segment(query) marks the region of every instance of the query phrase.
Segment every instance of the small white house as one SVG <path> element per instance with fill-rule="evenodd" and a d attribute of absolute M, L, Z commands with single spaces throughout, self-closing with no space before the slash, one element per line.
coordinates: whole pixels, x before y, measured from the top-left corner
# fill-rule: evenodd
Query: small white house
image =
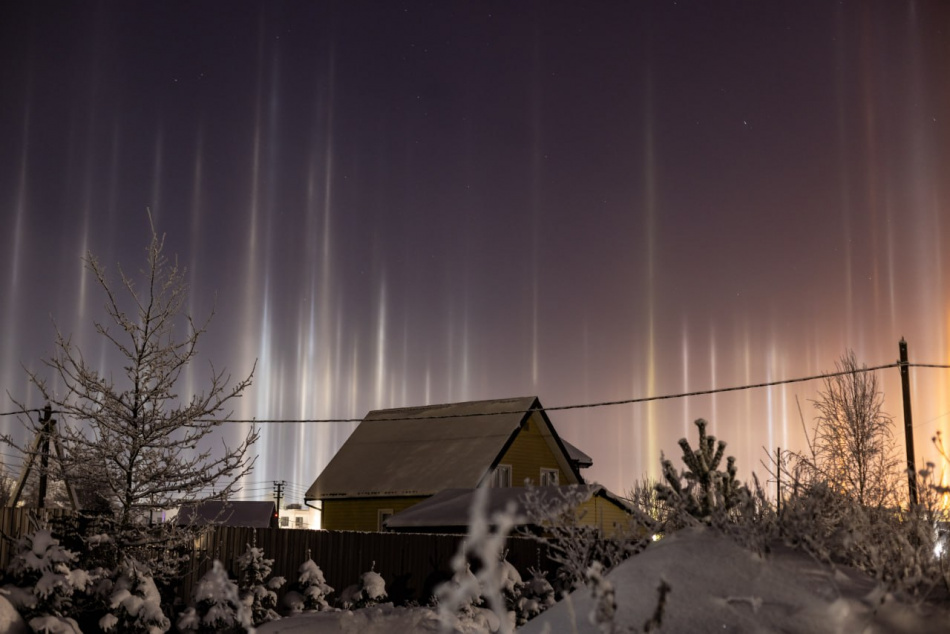
<path fill-rule="evenodd" d="M 320 530 L 320 514 L 317 509 L 299 504 L 289 504 L 279 510 L 279 527 L 284 528 Z"/>

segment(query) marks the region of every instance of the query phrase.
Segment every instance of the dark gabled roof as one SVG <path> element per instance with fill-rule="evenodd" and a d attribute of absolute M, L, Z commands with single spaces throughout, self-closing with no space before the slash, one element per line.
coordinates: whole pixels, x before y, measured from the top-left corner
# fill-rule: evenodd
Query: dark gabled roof
<path fill-rule="evenodd" d="M 572 444 L 565 440 L 561 439 L 571 461 L 576 464 L 578 468 L 587 468 L 591 467 L 593 463 L 593 459 L 588 455 Z"/>
<path fill-rule="evenodd" d="M 529 524 L 538 512 L 539 508 L 529 508 L 531 498 L 552 515 L 565 510 L 568 505 L 582 503 L 594 496 L 600 496 L 628 511 L 627 505 L 599 484 L 583 484 L 577 485 L 534 487 L 530 489 L 522 487 L 489 488 L 484 492 L 487 496 L 485 513 L 489 518 L 511 507 L 518 518 L 517 524 Z M 385 522 L 386 529 L 404 531 L 431 529 L 449 530 L 466 528 L 469 524 L 471 509 L 478 489 L 451 489 L 443 491 L 388 518 Z"/>
<path fill-rule="evenodd" d="M 178 525 L 191 525 L 200 526 L 215 525 L 256 528 L 263 528 L 276 527 L 275 513 L 276 507 L 273 501 L 213 501 L 208 500 L 190 504 L 182 505 L 177 516 Z"/>
<path fill-rule="evenodd" d="M 470 488 L 478 486 L 513 440 L 532 410 L 542 408 L 537 397 L 522 397 L 419 407 L 371 411 L 362 421 L 305 494 L 306 499 L 323 500 L 338 498 L 411 496 L 428 496 L 448 488 Z M 583 481 L 567 454 L 567 450 L 542 409 L 540 416 L 547 428 L 543 432 L 565 471 L 575 474 L 579 482 Z"/>

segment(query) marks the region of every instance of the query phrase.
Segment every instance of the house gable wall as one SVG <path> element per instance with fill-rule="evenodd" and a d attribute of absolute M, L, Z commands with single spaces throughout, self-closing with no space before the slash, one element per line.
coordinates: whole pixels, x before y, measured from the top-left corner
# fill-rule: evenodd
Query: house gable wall
<path fill-rule="evenodd" d="M 577 508 L 576 515 L 579 524 L 583 526 L 593 526 L 599 528 L 604 534 L 609 535 L 621 532 L 630 522 L 631 517 L 630 513 L 613 502 L 599 495 L 595 495 L 583 503 Z"/>
<path fill-rule="evenodd" d="M 347 531 L 365 531 L 374 532 L 378 530 L 379 510 L 390 509 L 393 513 L 397 513 L 426 499 L 426 497 L 382 497 L 380 498 L 364 498 L 352 499 L 324 500 L 322 505 L 321 528 L 326 530 Z"/>
<path fill-rule="evenodd" d="M 500 464 L 508 464 L 512 466 L 512 486 L 524 486 L 525 480 L 529 479 L 537 486 L 540 482 L 541 468 L 558 470 L 559 485 L 576 484 L 577 480 L 573 473 L 560 464 L 552 448 L 555 443 L 539 413 L 535 412 L 529 418 L 498 462 Z"/>

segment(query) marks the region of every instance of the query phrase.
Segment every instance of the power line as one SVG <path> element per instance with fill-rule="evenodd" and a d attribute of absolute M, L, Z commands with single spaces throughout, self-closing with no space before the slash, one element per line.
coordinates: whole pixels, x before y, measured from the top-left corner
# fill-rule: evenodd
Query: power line
<path fill-rule="evenodd" d="M 856 373 L 868 372 L 902 366 L 901 362 L 894 362 L 889 364 L 781 380 L 706 390 L 601 402 L 545 407 L 529 410 L 519 410 L 450 414 L 438 417 L 442 419 L 521 414 L 533 411 L 561 411 L 579 409 L 588 409 L 611 406 L 643 403 L 647 402 L 708 395 L 819 380 Z M 339 423 L 362 422 L 363 419 L 225 419 L 217 421 L 223 423 L 248 423 L 271 424 L 300 423 Z M 383 418 L 373 418 L 377 422 L 384 422 L 414 420 L 427 420 L 430 416 L 394 416 Z M 940 366 L 933 364 L 923 365 L 919 367 L 938 367 L 950 369 L 950 365 Z M 917 367 L 917 364 L 908 364 L 908 367 Z"/>
<path fill-rule="evenodd" d="M 574 404 L 539 408 L 532 410 L 517 410 L 450 414 L 438 417 L 444 419 L 520 414 L 528 413 L 532 411 L 563 411 L 645 403 L 649 402 L 710 395 L 820 380 L 857 373 L 863 373 L 904 366 L 911 368 L 950 369 L 949 364 L 916 363 L 904 363 L 896 362 L 874 366 L 773 381 L 696 391 L 590 403 Z M 363 422 L 364 418 L 315 418 L 293 419 L 242 419 L 226 418 L 224 419 L 197 419 L 197 422 L 223 423 L 266 424 L 334 424 Z M 427 420 L 430 416 L 395 416 L 373 419 L 379 422 L 389 422 L 413 420 Z M 0 417 L 42 411 L 37 409 L 0 413 Z M 67 413 L 61 410 L 52 410 L 52 413 L 60 414 Z"/>

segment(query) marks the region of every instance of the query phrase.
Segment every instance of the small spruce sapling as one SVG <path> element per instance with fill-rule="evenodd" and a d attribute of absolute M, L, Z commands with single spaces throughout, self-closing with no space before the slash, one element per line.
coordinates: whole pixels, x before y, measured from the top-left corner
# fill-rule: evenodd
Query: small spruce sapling
<path fill-rule="evenodd" d="M 277 596 L 276 591 L 285 583 L 285 579 L 279 576 L 268 579 L 271 574 L 274 559 L 265 559 L 263 549 L 248 544 L 245 552 L 235 560 L 238 572 L 238 587 L 241 598 L 251 611 L 251 617 L 255 626 L 280 618 L 275 609 L 277 605 Z"/>
<path fill-rule="evenodd" d="M 386 599 L 385 582 L 382 576 L 375 571 L 375 560 L 369 570 L 361 575 L 358 584 L 348 587 L 341 598 L 341 604 L 344 609 L 358 609 L 378 604 Z"/>
<path fill-rule="evenodd" d="M 662 457 L 662 471 L 666 483 L 656 483 L 657 494 L 660 499 L 689 516 L 708 524 L 712 522 L 713 514 L 727 511 L 739 504 L 748 490 L 736 478 L 737 471 L 734 457 L 728 457 L 726 471 L 718 471 L 726 445 L 724 441 L 717 441 L 715 437 L 706 435 L 707 422 L 702 418 L 694 421 L 699 431 L 698 449 L 693 451 L 685 437 L 679 441 L 683 454 L 683 460 L 687 468 L 681 475 L 673 466 L 670 460 Z M 686 479 L 685 488 L 681 479 Z"/>
<path fill-rule="evenodd" d="M 284 604 L 288 612 L 292 614 L 304 611 L 322 611 L 331 609 L 326 597 L 335 590 L 327 584 L 323 572 L 312 559 L 310 550 L 307 549 L 307 559 L 298 569 L 299 576 L 296 585 L 296 590 L 286 593 L 284 600 Z"/>
<path fill-rule="evenodd" d="M 240 598 L 237 586 L 229 577 L 220 561 L 214 560 L 212 568 L 201 578 L 194 592 L 195 605 L 187 609 L 180 617 L 177 624 L 181 632 L 195 632 L 199 634 L 252 634 L 255 630 L 251 620 L 251 611 Z"/>

